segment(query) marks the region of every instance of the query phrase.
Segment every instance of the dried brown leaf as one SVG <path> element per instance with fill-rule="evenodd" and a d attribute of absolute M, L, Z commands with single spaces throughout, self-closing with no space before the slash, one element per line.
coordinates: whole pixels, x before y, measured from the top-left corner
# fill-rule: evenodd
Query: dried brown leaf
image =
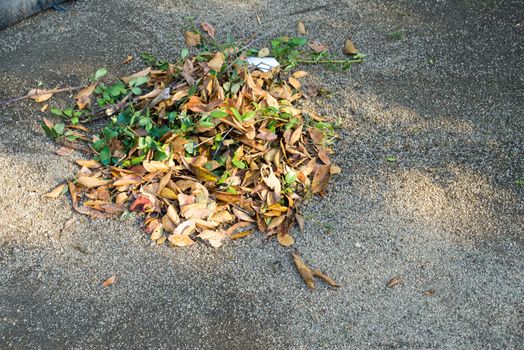
<path fill-rule="evenodd" d="M 76 163 L 81 166 L 84 167 L 91 169 L 99 168 L 101 165 L 100 163 L 94 160 L 77 160 Z"/>
<path fill-rule="evenodd" d="M 61 184 L 48 193 L 44 194 L 44 197 L 53 199 L 57 198 L 63 193 L 66 186 L 65 184 Z"/>
<path fill-rule="evenodd" d="M 227 237 L 223 231 L 219 230 L 204 230 L 203 232 L 198 235 L 197 236 L 197 237 L 208 241 L 210 245 L 216 248 L 217 248 L 223 245 L 223 240 Z"/>
<path fill-rule="evenodd" d="M 309 48 L 318 53 L 325 51 L 329 50 L 328 49 L 327 45 L 324 44 L 318 41 L 313 41 L 308 44 Z"/>
<path fill-rule="evenodd" d="M 71 154 L 74 150 L 74 149 L 67 147 L 63 146 L 65 147 L 61 147 L 55 151 L 56 154 L 62 156 L 67 156 Z"/>
<path fill-rule="evenodd" d="M 104 281 L 103 281 L 101 285 L 104 287 L 107 287 L 115 283 L 116 279 L 116 276 L 114 275 L 110 277 Z"/>
<path fill-rule="evenodd" d="M 91 85 L 90 85 L 81 89 L 77 95 L 75 97 L 76 102 L 79 109 L 81 110 L 91 103 L 91 97 L 97 85 L 96 83 Z"/>
<path fill-rule="evenodd" d="M 111 180 L 106 180 L 97 178 L 95 177 L 82 176 L 78 177 L 77 182 L 78 184 L 84 187 L 89 188 L 97 187 L 105 185 L 111 182 Z"/>
<path fill-rule="evenodd" d="M 206 32 L 212 37 L 214 38 L 215 36 L 215 29 L 210 23 L 204 22 L 201 24 L 202 29 Z"/>
<path fill-rule="evenodd" d="M 313 178 L 312 183 L 312 192 L 316 194 L 323 192 L 324 190 L 327 186 L 330 179 L 331 174 L 330 173 L 330 166 L 328 165 L 320 165 L 317 169 Z"/>
<path fill-rule="evenodd" d="M 390 279 L 387 284 L 387 287 L 392 288 L 397 285 L 402 283 L 405 281 L 401 278 L 399 277 L 395 277 L 391 279 Z"/>
<path fill-rule="evenodd" d="M 298 254 L 294 253 L 292 253 L 293 259 L 297 270 L 304 281 L 308 287 L 312 289 L 315 288 L 315 284 L 313 274 L 311 270 L 303 261 Z"/>
<path fill-rule="evenodd" d="M 279 234 L 277 235 L 277 239 L 280 245 L 288 247 L 294 244 L 294 238 L 290 235 L 286 233 L 284 234 Z"/>
<path fill-rule="evenodd" d="M 217 52 L 213 58 L 213 59 L 208 62 L 208 66 L 213 70 L 217 72 L 220 72 L 224 63 L 224 56 L 222 52 Z"/>
<path fill-rule="evenodd" d="M 343 52 L 347 55 L 354 55 L 358 53 L 358 51 L 354 45 L 352 41 L 353 40 L 347 39 L 344 44 Z"/>
<path fill-rule="evenodd" d="M 188 235 L 180 234 L 173 234 L 168 237 L 169 244 L 172 246 L 176 246 L 180 247 L 187 246 L 191 245 L 195 243 Z"/>
<path fill-rule="evenodd" d="M 200 45 L 201 39 L 201 38 L 200 34 L 188 31 L 187 30 L 184 34 L 185 41 L 186 45 L 192 47 Z"/>
<path fill-rule="evenodd" d="M 33 89 L 28 92 L 27 96 L 32 98 L 34 101 L 39 102 L 43 102 L 48 100 L 53 96 L 54 92 L 54 90 L 34 89 Z M 36 96 L 31 96 L 34 95 Z"/>
<path fill-rule="evenodd" d="M 312 270 L 313 276 L 320 278 L 332 287 L 340 287 L 335 280 L 334 280 L 330 277 L 326 275 L 319 270 L 314 270 L 313 272 Z"/>
<path fill-rule="evenodd" d="M 299 34 L 306 35 L 306 31 L 304 23 L 302 21 L 298 21 L 297 24 L 297 31 Z"/>

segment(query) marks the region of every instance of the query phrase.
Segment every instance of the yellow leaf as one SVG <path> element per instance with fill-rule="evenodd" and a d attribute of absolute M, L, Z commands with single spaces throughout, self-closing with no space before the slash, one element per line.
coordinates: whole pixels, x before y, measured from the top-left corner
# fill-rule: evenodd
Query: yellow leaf
<path fill-rule="evenodd" d="M 33 89 L 28 92 L 28 97 L 31 97 L 34 101 L 39 102 L 43 102 L 49 100 L 53 95 L 53 90 Z"/>
<path fill-rule="evenodd" d="M 54 199 L 58 197 L 63 193 L 64 189 L 66 186 L 65 184 L 61 184 L 48 193 L 44 194 L 44 197 L 50 198 Z"/>
<path fill-rule="evenodd" d="M 160 191 L 159 195 L 160 197 L 169 199 L 174 200 L 178 199 L 177 198 L 177 194 L 169 188 L 165 187 Z"/>
<path fill-rule="evenodd" d="M 240 231 L 231 235 L 230 238 L 230 239 L 234 240 L 246 237 L 250 235 L 255 231 L 252 230 L 246 230 L 244 231 Z"/>
<path fill-rule="evenodd" d="M 305 71 L 297 71 L 292 74 L 292 77 L 296 78 L 294 79 L 299 79 L 305 76 L 309 75 L 309 73 Z"/>
<path fill-rule="evenodd" d="M 224 56 L 222 52 L 217 52 L 213 58 L 213 59 L 208 62 L 208 66 L 213 70 L 217 72 L 220 72 L 222 67 L 224 63 Z"/>
<path fill-rule="evenodd" d="M 277 237 L 278 242 L 283 246 L 290 246 L 294 244 L 294 240 L 292 236 L 286 233 L 282 235 L 278 234 Z"/>
<path fill-rule="evenodd" d="M 191 245 L 195 243 L 189 236 L 180 234 L 173 234 L 168 237 L 168 240 L 171 246 L 187 246 Z"/>
<path fill-rule="evenodd" d="M 339 174 L 341 173 L 341 169 L 340 167 L 335 165 L 331 165 L 330 170 L 330 174 L 333 175 Z"/>
<path fill-rule="evenodd" d="M 258 53 L 258 57 L 262 58 L 265 57 L 269 56 L 270 52 L 270 50 L 266 47 L 265 47 L 261 49 L 260 50 Z"/>
<path fill-rule="evenodd" d="M 291 76 L 291 77 L 288 78 L 288 80 L 291 86 L 292 85 L 296 90 L 297 88 L 297 90 L 301 88 L 301 83 L 295 78 Z"/>
<path fill-rule="evenodd" d="M 147 171 L 151 173 L 167 171 L 171 168 L 166 164 L 162 162 L 158 161 L 144 161 L 142 165 L 146 170 Z"/>
<path fill-rule="evenodd" d="M 111 182 L 111 180 L 105 180 L 93 177 L 84 176 L 80 176 L 79 178 L 78 176 L 77 182 L 78 184 L 84 187 L 89 188 L 97 187 L 105 185 Z"/>
<path fill-rule="evenodd" d="M 80 110 L 84 109 L 85 106 L 90 104 L 91 100 L 91 96 L 95 89 L 97 85 L 98 84 L 92 84 L 80 90 L 78 94 L 74 97 Z"/>
<path fill-rule="evenodd" d="M 91 169 L 97 168 L 101 166 L 101 164 L 94 160 L 77 160 L 76 163 L 81 166 L 84 167 Z"/>
<path fill-rule="evenodd" d="M 190 169 L 195 175 L 195 176 L 201 180 L 208 182 L 215 182 L 219 179 L 215 175 L 203 167 L 190 165 Z"/>
<path fill-rule="evenodd" d="M 164 228 L 163 228 L 162 224 L 158 224 L 160 225 L 157 225 L 151 234 L 150 239 L 155 241 L 162 237 L 163 235 Z"/>

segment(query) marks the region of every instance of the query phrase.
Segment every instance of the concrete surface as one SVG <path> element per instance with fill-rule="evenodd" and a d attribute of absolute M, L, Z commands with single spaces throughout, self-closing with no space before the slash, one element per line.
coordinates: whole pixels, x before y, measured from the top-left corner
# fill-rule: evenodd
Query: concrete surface
<path fill-rule="evenodd" d="M 293 267 L 288 251 L 256 235 L 215 250 L 200 244 L 184 250 L 152 246 L 134 221 L 88 220 L 72 212 L 68 200 L 47 201 L 40 196 L 76 170 L 71 161 L 80 156 L 59 157 L 53 153 L 57 147 L 44 136 L 38 125 L 42 115 L 31 101 L 0 109 L 0 349 L 122 348 L 235 349 L 520 349 L 524 343 L 523 271 L 524 191 L 514 181 L 524 177 L 523 62 L 523 9 L 521 1 L 412 1 L 402 0 L 290 1 L 242 1 L 94 0 L 68 3 L 65 15 L 48 11 L 0 32 L 0 98 L 20 95 L 41 82 L 49 87 L 80 84 L 99 67 L 108 67 L 111 77 L 122 76 L 141 67 L 139 60 L 126 67 L 119 62 L 144 50 L 170 60 L 183 46 L 182 32 L 185 15 L 214 24 L 221 36 L 229 31 L 240 38 L 271 29 L 277 34 L 294 34 L 296 19 L 304 20 L 310 36 L 338 49 L 349 35 L 369 58 L 365 64 L 353 67 L 347 74 L 312 66 L 309 80 L 331 91 L 330 96 L 307 103 L 324 114 L 338 116 L 343 126 L 335 160 L 343 169 L 326 196 L 306 207 L 306 233 L 296 233 L 296 246 L 307 261 L 336 278 L 343 288 L 334 291 L 321 284 L 315 291 L 307 290 Z M 105 290 L 99 283 L 115 273 L 118 282 Z M 403 277 L 404 283 L 391 289 L 385 285 L 393 277 Z M 65 221 L 75 217 L 74 226 L 62 232 Z M 385 161 L 391 154 L 399 158 L 395 164 Z M 425 290 L 434 290 L 433 297 L 422 294 Z"/>

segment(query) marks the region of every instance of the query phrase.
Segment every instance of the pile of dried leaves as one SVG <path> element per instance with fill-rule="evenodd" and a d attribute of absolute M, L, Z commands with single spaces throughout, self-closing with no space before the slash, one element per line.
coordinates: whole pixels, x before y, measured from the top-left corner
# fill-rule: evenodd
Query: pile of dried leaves
<path fill-rule="evenodd" d="M 308 74 L 302 70 L 286 76 L 277 69 L 267 72 L 250 68 L 236 48 L 212 52 L 206 51 L 192 55 L 185 49 L 179 62 L 169 63 L 147 56 L 150 67 L 108 86 L 98 80 L 106 72 L 97 72 L 91 85 L 82 89 L 76 96 L 76 105 L 68 109 L 52 109 L 53 113 L 67 119 L 68 123 L 53 123 L 46 119 L 43 126 L 47 133 L 65 143 L 67 147 L 92 152 L 92 159 L 76 161 L 81 168 L 73 179 L 51 191 L 48 197 L 56 197 L 69 190 L 75 211 L 96 218 L 117 217 L 128 211 L 140 213 L 144 217 L 145 231 L 160 245 L 167 241 L 172 246 L 186 246 L 194 244 L 197 238 L 219 248 L 226 240 L 244 237 L 258 229 L 268 237 L 275 237 L 282 246 L 290 246 L 295 242 L 289 230 L 296 221 L 303 229 L 303 218 L 300 214 L 301 204 L 313 196 L 323 194 L 332 176 L 341 170 L 330 162 L 331 147 L 334 139 L 333 126 L 315 113 L 302 110 L 296 104 L 302 97 L 300 79 Z M 91 132 L 85 125 L 101 118 L 111 119 L 99 134 Z M 197 36 L 185 34 L 189 45 L 198 45 Z M 61 153 L 68 154 L 69 148 L 61 148 Z"/>

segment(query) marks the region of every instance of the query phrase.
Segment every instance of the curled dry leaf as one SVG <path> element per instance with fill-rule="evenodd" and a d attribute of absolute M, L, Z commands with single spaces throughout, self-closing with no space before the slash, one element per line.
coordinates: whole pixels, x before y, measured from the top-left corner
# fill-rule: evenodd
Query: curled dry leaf
<path fill-rule="evenodd" d="M 67 156 L 71 154 L 74 150 L 74 149 L 67 147 L 61 147 L 55 151 L 56 154 L 62 156 Z"/>
<path fill-rule="evenodd" d="M 305 71 L 297 71 L 293 73 L 292 76 L 293 77 L 296 79 L 299 79 L 308 75 L 309 75 L 309 73 Z"/>
<path fill-rule="evenodd" d="M 327 187 L 330 177 L 330 165 L 320 165 L 317 169 L 313 178 L 312 185 L 312 192 L 316 194 L 319 193 L 323 192 L 326 187 Z"/>
<path fill-rule="evenodd" d="M 313 274 L 311 270 L 303 261 L 298 254 L 294 253 L 292 253 L 293 258 L 295 266 L 300 275 L 308 287 L 312 289 L 315 288 L 315 284 Z"/>
<path fill-rule="evenodd" d="M 82 186 L 88 188 L 90 188 L 102 186 L 110 183 L 112 181 L 110 180 L 106 180 L 93 177 L 84 176 L 80 176 L 77 180 L 77 183 Z"/>
<path fill-rule="evenodd" d="M 43 102 L 48 100 L 53 96 L 54 90 L 53 90 L 33 89 L 28 92 L 27 96 L 32 98 L 34 101 L 39 102 Z"/>
<path fill-rule="evenodd" d="M 231 235 L 230 238 L 232 240 L 241 239 L 239 238 L 244 238 L 252 234 L 253 232 L 253 230 L 246 230 L 244 231 L 240 231 Z"/>
<path fill-rule="evenodd" d="M 102 282 L 102 286 L 105 287 L 107 287 L 115 283 L 116 279 L 116 276 L 114 275 L 110 277 L 109 278 Z"/>
<path fill-rule="evenodd" d="M 403 283 L 404 281 L 403 279 L 399 277 L 395 277 L 395 278 L 390 279 L 387 284 L 387 287 L 392 288 L 397 285 Z"/>
<path fill-rule="evenodd" d="M 354 55 L 358 53 L 358 51 L 354 45 L 351 39 L 347 39 L 344 44 L 343 52 L 347 55 Z"/>
<path fill-rule="evenodd" d="M 302 21 L 298 21 L 297 24 L 297 31 L 299 34 L 306 35 L 306 31 L 304 23 Z"/>
<path fill-rule="evenodd" d="M 180 234 L 173 234 L 168 237 L 169 244 L 172 246 L 182 247 L 191 245 L 195 243 L 188 235 Z"/>
<path fill-rule="evenodd" d="M 186 45 L 192 47 L 200 45 L 201 39 L 201 38 L 200 34 L 188 31 L 187 30 L 184 34 L 185 41 Z"/>
<path fill-rule="evenodd" d="M 280 245 L 288 247 L 294 244 L 294 238 L 290 235 L 286 233 L 284 234 L 277 234 L 277 239 Z"/>
<path fill-rule="evenodd" d="M 327 45 L 324 44 L 318 41 L 313 41 L 308 44 L 309 48 L 311 48 L 314 52 L 321 53 L 319 52 L 327 51 L 328 49 Z"/>
<path fill-rule="evenodd" d="M 227 237 L 223 231 L 219 230 L 204 230 L 204 231 L 197 236 L 197 237 L 208 241 L 210 245 L 216 248 L 217 248 L 223 245 L 223 240 Z"/>
<path fill-rule="evenodd" d="M 258 57 L 262 58 L 265 57 L 269 56 L 270 52 L 270 51 L 267 47 L 263 47 L 265 48 L 260 49 L 258 53 Z"/>
<path fill-rule="evenodd" d="M 94 160 L 77 160 L 76 163 L 81 166 L 84 167 L 91 169 L 93 169 L 101 167 L 101 164 L 98 162 Z"/>
<path fill-rule="evenodd" d="M 91 96 L 96 88 L 97 84 L 92 84 L 80 90 L 78 94 L 75 97 L 76 102 L 79 109 L 81 110 L 91 103 Z"/>
<path fill-rule="evenodd" d="M 202 29 L 206 32 L 212 37 L 214 38 L 215 36 L 215 28 L 210 24 L 206 22 L 202 23 L 201 24 Z"/>
<path fill-rule="evenodd" d="M 63 193 L 66 186 L 65 184 L 61 184 L 48 193 L 44 194 L 44 197 L 53 199 L 57 198 Z"/>
<path fill-rule="evenodd" d="M 220 72 L 224 63 L 224 56 L 222 52 L 217 52 L 213 58 L 213 59 L 208 62 L 208 66 L 212 69 L 217 72 Z"/>
<path fill-rule="evenodd" d="M 125 64 L 129 64 L 133 59 L 133 56 L 132 55 L 128 55 L 126 59 L 121 63 Z"/>
<path fill-rule="evenodd" d="M 321 279 L 325 282 L 332 287 L 340 287 L 335 280 L 334 280 L 330 277 L 326 275 L 319 270 L 314 270 L 312 275 Z"/>

